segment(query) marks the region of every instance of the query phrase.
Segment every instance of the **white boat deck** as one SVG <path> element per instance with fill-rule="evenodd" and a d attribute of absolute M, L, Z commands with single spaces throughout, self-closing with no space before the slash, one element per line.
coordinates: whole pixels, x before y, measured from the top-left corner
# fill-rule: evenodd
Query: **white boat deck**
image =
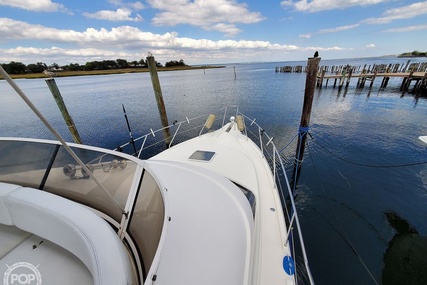
<path fill-rule="evenodd" d="M 0 182 L 0 243 L 0 267 L 3 263 L 7 267 L 20 262 L 27 262 L 35 266 L 40 265 L 46 266 L 42 272 L 47 284 L 66 284 L 62 282 L 53 282 L 63 275 L 67 276 L 68 272 L 82 275 L 82 283 L 76 284 L 129 284 L 136 281 L 135 271 L 131 264 L 127 251 L 115 232 L 105 221 L 90 210 L 83 206 L 59 196 L 32 188 L 27 188 L 12 184 Z M 92 282 L 84 282 L 89 275 Z M 48 266 L 56 260 L 53 267 Z M 52 276 L 53 280 L 48 278 Z"/>
<path fill-rule="evenodd" d="M 283 221 L 283 212 L 273 178 L 267 162 L 264 158 L 260 164 L 258 159 L 262 158 L 262 154 L 258 147 L 249 139 L 238 131 L 234 123 L 223 126 L 222 131 L 212 132 L 177 145 L 155 156 L 151 160 L 164 160 L 182 162 L 186 164 L 211 170 L 239 185 L 249 190 L 256 196 L 256 206 L 253 233 L 257 233 L 252 242 L 251 252 L 253 260 L 257 260 L 255 264 L 250 264 L 251 281 L 255 284 L 294 284 L 294 277 L 286 274 L 283 268 L 283 257 L 291 254 L 286 242 L 286 227 Z M 215 152 L 210 161 L 193 159 L 189 157 L 196 151 Z M 237 166 L 236 161 L 240 161 Z"/>
<path fill-rule="evenodd" d="M 43 282 L 42 284 L 55 284 L 72 285 L 76 284 L 89 285 L 95 284 L 90 272 L 84 264 L 74 255 L 68 251 L 44 238 L 29 233 L 19 229 L 14 226 L 9 226 L 0 224 L 0 268 L 6 269 L 20 262 L 25 262 L 36 266 L 39 272 Z M 22 271 L 21 273 L 33 273 L 30 271 Z"/>

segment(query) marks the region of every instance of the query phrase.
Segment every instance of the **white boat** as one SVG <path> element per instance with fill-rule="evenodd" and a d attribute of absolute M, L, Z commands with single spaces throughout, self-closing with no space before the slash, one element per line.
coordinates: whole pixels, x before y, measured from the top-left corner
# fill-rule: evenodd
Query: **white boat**
<path fill-rule="evenodd" d="M 222 118 L 209 116 L 204 125 L 196 123 L 201 117 L 177 122 L 169 127 L 173 132 L 172 142 L 167 148 L 146 160 L 113 150 L 69 143 L 64 145 L 56 141 L 15 138 L 0 138 L 0 272 L 5 284 L 228 284 L 298 284 L 300 275 L 314 285 L 309 269 L 297 213 L 281 157 L 270 137 L 254 120 L 244 116 L 237 108 L 231 113 L 226 107 Z M 150 132 L 134 141 L 141 144 L 138 156 L 142 157 L 145 150 L 165 146 L 148 142 L 160 137 L 161 130 Z M 187 135 L 197 127 L 201 127 L 194 138 L 175 144 L 181 134 Z M 211 125 L 220 124 L 216 131 Z M 75 162 L 75 154 L 82 163 Z M 250 127 L 256 131 L 249 132 Z"/>

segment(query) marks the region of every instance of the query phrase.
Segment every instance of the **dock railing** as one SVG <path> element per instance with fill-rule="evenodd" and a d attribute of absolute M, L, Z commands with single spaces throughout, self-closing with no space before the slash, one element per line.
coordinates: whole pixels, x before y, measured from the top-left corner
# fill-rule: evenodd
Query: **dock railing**
<path fill-rule="evenodd" d="M 315 284 L 310 270 L 298 214 L 296 206 L 286 171 L 284 159 L 282 155 L 278 150 L 273 140 L 261 126 L 257 123 L 255 118 L 251 118 L 240 112 L 238 106 L 228 106 L 218 111 L 215 115 L 217 119 L 211 129 L 217 129 L 223 126 L 228 122 L 227 117 L 242 115 L 244 119 L 245 128 L 242 132 L 253 141 L 260 149 L 269 164 L 273 174 L 277 190 L 280 197 L 288 230 L 286 240 L 286 244 L 291 244 L 292 248 L 292 254 L 294 259 L 296 284 L 301 284 L 298 281 L 299 276 L 304 277 L 309 284 Z M 166 127 L 170 129 L 171 137 L 170 144 L 165 144 L 166 139 L 162 136 L 164 128 L 156 129 L 158 130 L 149 129 L 147 133 L 134 139 L 134 142 L 138 144 L 139 152 L 132 154 L 140 158 L 149 158 L 166 149 L 174 145 L 189 139 L 200 135 L 203 131 L 208 133 L 205 123 L 210 114 L 190 118 L 186 117 L 183 121 L 176 121 L 172 124 Z M 296 250 L 299 250 L 304 262 L 303 268 L 300 268 L 296 259 Z M 123 150 L 127 149 L 131 150 L 131 141 L 120 146 L 115 150 Z"/>

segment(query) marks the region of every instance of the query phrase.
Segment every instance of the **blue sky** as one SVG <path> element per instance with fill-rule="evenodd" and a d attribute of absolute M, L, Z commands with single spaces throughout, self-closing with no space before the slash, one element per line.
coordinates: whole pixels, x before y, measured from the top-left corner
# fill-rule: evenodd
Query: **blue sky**
<path fill-rule="evenodd" d="M 145 58 L 150 51 L 159 62 L 182 59 L 188 64 L 197 64 L 270 61 L 307 60 L 317 49 L 322 59 L 382 56 L 417 50 L 427 52 L 427 1 L 375 0 L 194 0 L 146 0 L 140 1 L 104 0 L 0 0 L 0 62 L 20 61 L 26 64 L 38 62 L 55 63 L 62 65 L 73 63 L 83 64 L 87 61 L 122 58 L 130 61 Z"/>

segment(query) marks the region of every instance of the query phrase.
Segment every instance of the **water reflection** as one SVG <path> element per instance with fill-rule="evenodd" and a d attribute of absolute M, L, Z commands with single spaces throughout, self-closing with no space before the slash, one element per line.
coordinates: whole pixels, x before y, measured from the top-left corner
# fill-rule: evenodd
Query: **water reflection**
<path fill-rule="evenodd" d="M 427 284 L 427 237 L 421 236 L 414 227 L 411 226 L 408 222 L 393 211 L 389 211 L 384 213 L 389 223 L 396 231 L 396 233 L 388 245 L 388 247 L 384 255 L 384 267 L 382 275 L 383 285 L 389 285 L 423 284 Z"/>

